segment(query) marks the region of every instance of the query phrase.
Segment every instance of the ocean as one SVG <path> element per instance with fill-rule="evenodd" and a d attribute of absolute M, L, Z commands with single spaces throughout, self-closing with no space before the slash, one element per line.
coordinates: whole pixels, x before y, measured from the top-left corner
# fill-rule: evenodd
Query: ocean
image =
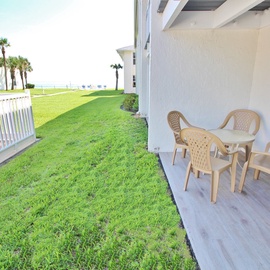
<path fill-rule="evenodd" d="M 46 83 L 32 83 L 35 85 L 35 89 L 42 89 L 55 88 L 68 89 L 72 89 L 85 90 L 98 89 L 103 90 L 101 89 L 106 89 L 107 87 L 106 85 L 102 85 L 84 84 L 76 84 L 52 83 L 48 83 L 44 82 Z"/>

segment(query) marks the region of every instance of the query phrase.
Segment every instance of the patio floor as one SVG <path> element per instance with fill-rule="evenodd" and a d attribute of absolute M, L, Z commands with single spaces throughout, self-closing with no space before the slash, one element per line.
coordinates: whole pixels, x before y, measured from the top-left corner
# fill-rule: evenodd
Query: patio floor
<path fill-rule="evenodd" d="M 201 270 L 234 269 L 241 270 L 270 269 L 270 175 L 261 173 L 259 181 L 253 180 L 253 169 L 249 169 L 242 194 L 238 192 L 238 188 L 240 177 L 242 170 L 240 166 L 237 166 L 237 171 L 236 188 L 234 194 L 230 190 L 230 174 L 228 170 L 221 175 L 216 205 L 210 202 L 210 175 L 202 175 L 198 180 L 191 173 L 187 191 L 183 191 L 186 169 L 189 159 L 188 153 L 185 159 L 181 158 L 181 153 L 177 153 L 175 165 L 171 165 L 172 153 L 160 153 L 160 159 L 172 191 L 175 202 L 177 206 L 188 237 Z M 243 160 L 243 155 L 239 158 Z"/>

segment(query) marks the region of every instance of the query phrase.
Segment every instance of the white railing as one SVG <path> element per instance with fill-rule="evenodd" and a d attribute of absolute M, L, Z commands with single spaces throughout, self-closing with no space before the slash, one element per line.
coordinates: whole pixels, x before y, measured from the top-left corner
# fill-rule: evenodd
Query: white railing
<path fill-rule="evenodd" d="M 14 148 L 16 146 L 15 152 L 22 150 L 21 147 L 16 147 L 21 144 L 25 147 L 29 145 L 29 143 L 23 143 L 21 142 L 29 141 L 29 137 L 31 142 L 35 141 L 35 133 L 33 117 L 31 101 L 30 93 L 29 91 L 24 94 L 6 94 L 0 95 L 0 153 L 1 153 L 10 148 Z M 0 160 L 1 163 L 1 157 Z"/>

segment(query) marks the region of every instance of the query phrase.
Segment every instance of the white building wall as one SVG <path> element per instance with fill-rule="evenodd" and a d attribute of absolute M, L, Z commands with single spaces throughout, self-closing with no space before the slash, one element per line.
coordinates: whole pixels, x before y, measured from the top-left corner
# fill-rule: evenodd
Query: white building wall
<path fill-rule="evenodd" d="M 162 23 L 162 15 L 157 13 L 158 1 L 152 1 L 151 48 L 150 88 L 149 127 L 148 147 L 150 151 L 172 151 L 174 142 L 173 135 L 168 126 L 166 117 L 170 110 L 180 110 L 192 124 L 208 129 L 215 128 L 219 126 L 230 111 L 239 108 L 248 108 L 249 104 L 252 85 L 253 72 L 255 61 L 259 30 L 253 30 L 187 30 L 171 29 L 167 31 L 161 31 Z"/>
<path fill-rule="evenodd" d="M 137 75 L 136 74 L 136 71 L 135 66 L 133 63 L 133 53 L 135 53 L 134 46 L 130 46 L 122 48 L 121 48 L 117 50 L 118 53 L 122 59 L 124 63 L 124 93 L 135 93 L 136 91 L 136 87 L 133 86 L 133 76 Z"/>
<path fill-rule="evenodd" d="M 124 69 L 124 93 L 135 93 L 137 88 L 133 87 L 133 75 L 135 75 L 134 71 L 135 73 L 133 62 L 133 51 L 126 51 L 123 53 Z"/>
<path fill-rule="evenodd" d="M 144 49 L 145 45 L 145 38 L 141 38 L 146 36 L 146 13 L 148 2 L 148 0 L 138 0 L 138 14 L 137 12 L 138 20 L 138 31 L 136 48 L 136 91 L 139 96 L 139 112 L 142 117 L 148 117 L 149 107 L 149 96 L 148 77 L 149 79 L 148 72 L 148 62 L 149 56 L 147 50 Z"/>
<path fill-rule="evenodd" d="M 254 71 L 254 76 L 252 89 L 250 99 L 250 108 L 256 110 L 261 116 L 261 127 L 258 133 L 254 144 L 254 148 L 260 150 L 264 150 L 266 142 L 270 141 L 270 108 L 269 104 L 270 96 L 270 49 L 270 27 L 260 30 L 255 66 Z"/>
<path fill-rule="evenodd" d="M 5 82 L 5 77 L 4 68 L 2 67 L 0 67 L 0 90 L 4 90 L 6 89 Z M 16 70 L 15 72 L 16 82 L 16 86 L 15 84 L 14 89 L 23 89 L 20 75 L 18 70 Z M 9 69 L 7 69 L 7 73 L 8 87 L 9 91 L 11 88 L 11 78 Z"/>

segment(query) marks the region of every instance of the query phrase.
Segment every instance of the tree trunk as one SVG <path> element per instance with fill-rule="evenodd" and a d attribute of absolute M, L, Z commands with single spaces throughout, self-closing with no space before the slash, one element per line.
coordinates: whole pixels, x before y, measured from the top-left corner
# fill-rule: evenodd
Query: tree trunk
<path fill-rule="evenodd" d="M 12 80 L 11 90 L 14 90 L 14 85 L 15 75 L 15 71 L 14 70 L 10 70 L 11 74 L 11 82 Z"/>
<path fill-rule="evenodd" d="M 118 90 L 118 76 L 119 78 L 118 74 L 118 70 L 116 68 L 116 85 L 115 90 Z"/>
<path fill-rule="evenodd" d="M 5 55 L 5 50 L 3 45 L 2 47 L 2 51 L 3 57 L 4 67 L 5 77 L 6 91 L 8 90 L 8 86 L 7 75 L 6 60 Z"/>
<path fill-rule="evenodd" d="M 25 88 L 24 84 L 23 71 L 20 71 L 20 76 L 22 81 L 23 91 Z"/>
<path fill-rule="evenodd" d="M 24 71 L 25 85 L 27 85 L 27 73 L 28 72 Z"/>

